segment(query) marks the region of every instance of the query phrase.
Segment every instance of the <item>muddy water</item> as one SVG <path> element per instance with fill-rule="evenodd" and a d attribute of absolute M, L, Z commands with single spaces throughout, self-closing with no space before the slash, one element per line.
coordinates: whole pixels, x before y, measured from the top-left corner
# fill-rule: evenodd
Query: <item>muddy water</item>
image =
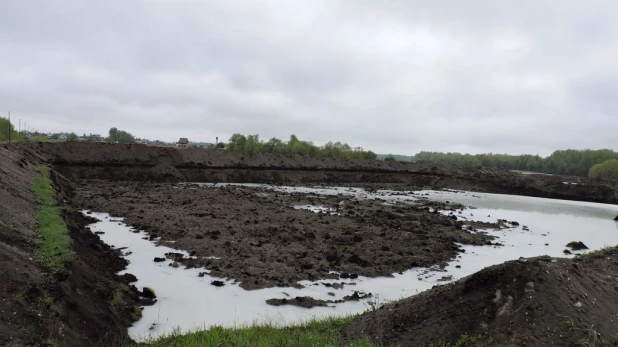
<path fill-rule="evenodd" d="M 371 193 L 359 188 L 281 187 L 249 185 L 284 193 L 303 192 L 308 194 L 353 196 L 359 199 L 379 199 L 390 204 L 414 203 L 424 199 L 455 202 L 472 207 L 454 213 L 460 220 L 494 221 L 499 218 L 518 222 L 520 226 L 494 231 L 481 231 L 497 236 L 504 246 L 462 246 L 467 251 L 459 256 L 443 271 L 429 271 L 425 269 L 412 269 L 392 277 L 327 280 L 312 283 L 308 281 L 299 282 L 304 288 L 274 288 L 246 291 L 230 280 L 223 279 L 227 284 L 221 288 L 210 284 L 215 279 L 207 275 L 198 278 L 199 272 L 209 272 L 203 269 L 172 268 L 167 263 L 153 263 L 153 257 L 162 257 L 167 252 L 179 252 L 173 248 L 155 246 L 153 242 L 144 240 L 145 234 L 130 232 L 131 228 L 105 214 L 92 214 L 102 221 L 92 225 L 92 230 L 105 232 L 101 237 L 106 243 L 119 247 L 128 247 L 124 251 L 130 263 L 126 271 L 138 276 L 137 288 L 148 286 L 156 290 L 159 302 L 143 310 L 144 317 L 129 329 L 130 336 L 138 340 L 169 333 L 176 328 L 187 330 L 207 328 L 214 325 L 241 326 L 256 323 L 269 323 L 281 325 L 299 323 L 312 318 L 361 312 L 373 306 L 412 295 L 438 284 L 461 278 L 488 266 L 521 257 L 544 255 L 568 257 L 562 252 L 569 241 L 583 241 L 591 250 L 618 244 L 618 224 L 612 220 L 618 212 L 618 206 L 503 195 L 448 191 L 399 192 L 381 191 Z M 266 299 L 302 296 L 310 296 L 317 299 L 337 300 L 355 291 L 371 293 L 375 296 L 371 299 L 309 309 L 304 309 L 291 306 L 273 307 L 265 303 Z M 307 213 L 326 212 L 322 206 L 299 205 L 292 208 L 306 209 Z M 345 282 L 343 289 L 334 289 L 323 284 Z M 204 189 L 210 189 L 213 185 L 202 185 Z"/>

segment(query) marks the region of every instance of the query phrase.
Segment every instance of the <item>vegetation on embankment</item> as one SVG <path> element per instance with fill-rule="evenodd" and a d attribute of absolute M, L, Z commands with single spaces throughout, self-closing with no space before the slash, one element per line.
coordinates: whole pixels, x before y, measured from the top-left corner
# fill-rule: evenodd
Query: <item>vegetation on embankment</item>
<path fill-rule="evenodd" d="M 329 142 L 322 146 L 315 146 L 312 142 L 299 140 L 296 135 L 291 135 L 289 140 L 286 142 L 273 137 L 267 142 L 260 140 L 259 135 L 249 135 L 235 134 L 231 136 L 227 145 L 227 149 L 233 151 L 259 152 L 272 153 L 299 153 L 319 157 L 349 158 L 364 159 L 376 159 L 376 154 L 371 151 L 367 151 L 360 147 L 350 147 L 347 143 L 335 142 Z"/>
<path fill-rule="evenodd" d="M 164 337 L 141 344 L 141 346 L 161 347 L 168 346 L 196 347 L 201 346 L 234 346 L 238 347 L 247 346 L 255 347 L 286 346 L 311 347 L 326 346 L 340 346 L 340 329 L 358 316 L 351 316 L 343 318 L 329 318 L 322 320 L 313 320 L 303 325 L 288 327 L 276 327 L 269 325 L 258 325 L 242 328 L 232 328 L 214 327 L 204 331 L 198 331 L 186 334 L 176 332 Z M 378 346 L 367 339 L 358 339 L 346 345 L 353 347 L 371 347 Z"/>
<path fill-rule="evenodd" d="M 555 151 L 549 156 L 544 158 L 537 155 L 526 154 L 522 155 L 492 154 L 493 153 L 472 155 L 470 154 L 429 152 L 420 152 L 413 157 L 413 160 L 420 161 L 431 161 L 440 163 L 473 166 L 479 166 L 492 167 L 510 170 L 518 170 L 563 175 L 571 175 L 584 177 L 588 175 L 591 168 L 595 165 L 611 159 L 618 159 L 618 152 L 608 149 L 592 150 L 588 149 L 582 150 L 559 150 Z"/>
<path fill-rule="evenodd" d="M 70 239 L 66 225 L 60 214 L 60 208 L 56 204 L 52 182 L 50 178 L 50 168 L 44 165 L 39 166 L 40 175 L 34 183 L 31 188 L 34 193 L 40 208 L 36 216 L 38 224 L 37 231 L 39 235 L 36 241 L 39 247 L 35 254 L 36 260 L 53 271 L 58 272 L 64 268 L 65 263 L 72 259 L 73 254 L 70 248 Z"/>
<path fill-rule="evenodd" d="M 611 159 L 595 165 L 589 170 L 589 177 L 594 178 L 610 180 L 614 180 L 618 179 L 618 159 Z"/>

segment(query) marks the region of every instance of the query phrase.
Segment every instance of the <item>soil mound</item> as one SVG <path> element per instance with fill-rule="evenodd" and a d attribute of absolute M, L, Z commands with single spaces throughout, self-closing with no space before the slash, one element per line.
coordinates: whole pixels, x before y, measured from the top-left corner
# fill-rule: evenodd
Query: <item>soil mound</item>
<path fill-rule="evenodd" d="M 613 248 L 576 259 L 556 259 L 542 257 L 513 261 L 490 267 L 454 283 L 437 287 L 413 297 L 386 305 L 374 311 L 366 313 L 343 329 L 342 336 L 346 342 L 360 336 L 365 336 L 382 345 L 406 346 L 456 345 L 511 346 L 618 346 L 618 248 Z"/>

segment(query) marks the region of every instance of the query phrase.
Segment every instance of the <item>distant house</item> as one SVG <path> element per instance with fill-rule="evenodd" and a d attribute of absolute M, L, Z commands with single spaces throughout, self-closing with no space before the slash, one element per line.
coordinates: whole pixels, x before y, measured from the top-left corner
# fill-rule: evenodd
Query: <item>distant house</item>
<path fill-rule="evenodd" d="M 58 137 L 58 140 L 61 141 L 67 141 L 68 137 L 68 136 L 64 134 L 60 134 Z"/>
<path fill-rule="evenodd" d="M 189 142 L 188 138 L 180 138 L 180 139 L 177 144 L 178 147 L 184 147 L 182 148 L 188 147 L 189 143 Z"/>

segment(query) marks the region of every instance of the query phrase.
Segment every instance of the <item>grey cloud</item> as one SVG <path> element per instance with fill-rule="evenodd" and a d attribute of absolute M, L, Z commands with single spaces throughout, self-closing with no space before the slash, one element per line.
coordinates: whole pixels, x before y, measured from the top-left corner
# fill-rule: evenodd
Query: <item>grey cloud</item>
<path fill-rule="evenodd" d="M 608 1 L 601 5 L 577 1 L 382 1 L 223 1 L 89 1 L 63 0 L 44 2 L 9 0 L 0 3 L 0 77 L 0 107 L 44 130 L 106 133 L 113 125 L 143 137 L 173 140 L 183 135 L 196 140 L 225 139 L 235 132 L 287 138 L 292 133 L 317 143 L 336 139 L 377 151 L 410 154 L 423 150 L 549 154 L 554 148 L 618 148 L 612 129 L 618 126 L 613 92 L 618 85 L 616 55 L 618 24 L 614 20 L 618 5 Z"/>

